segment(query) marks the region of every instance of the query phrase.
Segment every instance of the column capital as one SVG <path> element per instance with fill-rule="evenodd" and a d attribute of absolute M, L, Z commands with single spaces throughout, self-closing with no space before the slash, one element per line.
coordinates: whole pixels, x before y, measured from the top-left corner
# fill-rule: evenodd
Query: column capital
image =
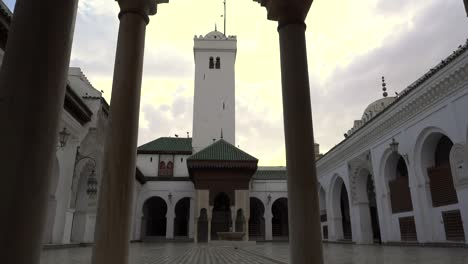
<path fill-rule="evenodd" d="M 114 0 L 117 1 L 119 5 L 121 10 L 119 14 L 119 20 L 124 14 L 129 13 L 135 13 L 140 15 L 144 18 L 147 23 L 149 22 L 149 16 L 154 15 L 157 13 L 157 5 L 163 3 L 167 3 L 170 1 L 168 0 Z"/>
<path fill-rule="evenodd" d="M 254 0 L 267 9 L 267 17 L 269 20 L 278 21 L 280 25 L 304 23 L 305 19 L 312 4 L 313 0 L 290 0 L 286 1 L 282 0 Z"/>

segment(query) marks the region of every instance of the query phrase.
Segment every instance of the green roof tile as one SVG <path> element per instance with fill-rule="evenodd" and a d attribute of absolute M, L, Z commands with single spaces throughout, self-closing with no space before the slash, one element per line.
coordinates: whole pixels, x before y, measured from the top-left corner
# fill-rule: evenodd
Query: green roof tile
<path fill-rule="evenodd" d="M 192 138 L 178 138 L 166 137 L 162 137 L 138 147 L 137 152 L 142 154 L 159 153 L 182 154 L 192 154 Z"/>
<path fill-rule="evenodd" d="M 261 170 L 261 168 L 259 168 L 255 173 L 252 178 L 255 180 L 286 180 L 287 178 L 287 174 L 286 170 Z"/>
<path fill-rule="evenodd" d="M 258 161 L 258 159 L 239 149 L 233 145 L 227 142 L 223 139 L 221 139 L 205 148 L 188 158 L 188 160 L 207 161 Z"/>

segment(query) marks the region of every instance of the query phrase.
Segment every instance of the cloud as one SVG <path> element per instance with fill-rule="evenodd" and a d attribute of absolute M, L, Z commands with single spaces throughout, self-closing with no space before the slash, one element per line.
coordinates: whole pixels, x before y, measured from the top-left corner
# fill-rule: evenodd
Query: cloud
<path fill-rule="evenodd" d="M 450 53 L 468 36 L 468 21 L 465 17 L 462 0 L 433 1 L 369 0 L 358 1 L 328 0 L 314 2 L 306 21 L 308 28 L 306 32 L 313 118 L 315 138 L 325 152 L 343 139 L 343 135 L 361 115 L 367 105 L 381 97 L 380 77 L 385 74 L 391 94 L 401 90 Z M 214 22 L 222 29 L 222 1 L 210 0 L 172 1 L 168 4 L 158 5 L 158 15 L 150 17 L 151 21 L 147 28 L 140 119 L 139 145 L 161 136 L 182 135 L 192 130 L 193 93 L 194 85 L 193 36 L 207 33 L 214 29 Z M 253 1 L 238 1 L 228 6 L 228 35 L 237 34 L 238 44 L 236 63 L 236 144 L 259 159 L 261 165 L 285 165 L 279 48 L 277 24 L 266 19 L 266 10 Z M 71 64 L 81 67 L 96 88 L 104 90 L 106 99 L 110 100 L 113 69 L 119 21 L 117 17 L 119 5 L 103 0 L 80 0 L 74 39 Z"/>
<path fill-rule="evenodd" d="M 327 150 L 344 138 L 342 135 L 353 125 L 353 119 L 359 119 L 366 106 L 375 100 L 381 97 L 381 89 L 380 76 L 385 75 L 391 96 L 396 91 L 401 91 L 457 48 L 458 45 L 464 43 L 468 33 L 468 22 L 459 8 L 463 4 L 459 1 L 445 1 L 436 3 L 425 8 L 409 22 L 403 30 L 389 34 L 385 40 L 383 45 L 367 53 L 355 58 L 352 63 L 344 67 L 337 67 L 331 75 L 332 77 L 325 82 L 326 92 L 312 99 L 314 107 L 314 119 L 316 139 Z"/>

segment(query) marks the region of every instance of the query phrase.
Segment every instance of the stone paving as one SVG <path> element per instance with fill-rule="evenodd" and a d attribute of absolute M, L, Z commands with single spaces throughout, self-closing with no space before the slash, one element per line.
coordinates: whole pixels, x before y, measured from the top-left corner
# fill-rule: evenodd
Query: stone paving
<path fill-rule="evenodd" d="M 288 243 L 262 243 L 237 249 L 227 246 L 218 246 L 198 245 L 191 243 L 137 243 L 131 245 L 130 258 L 130 264 L 182 264 L 186 263 L 201 264 L 232 264 L 236 263 L 243 264 L 281 264 L 288 263 Z M 323 248 L 326 264 L 411 264 L 415 263 L 434 264 L 446 263 L 451 264 L 468 264 L 468 248 L 440 248 L 418 247 L 376 246 L 353 245 L 347 244 L 324 244 Z M 40 264 L 89 264 L 91 257 L 91 247 L 86 248 L 52 249 L 43 251 Z"/>

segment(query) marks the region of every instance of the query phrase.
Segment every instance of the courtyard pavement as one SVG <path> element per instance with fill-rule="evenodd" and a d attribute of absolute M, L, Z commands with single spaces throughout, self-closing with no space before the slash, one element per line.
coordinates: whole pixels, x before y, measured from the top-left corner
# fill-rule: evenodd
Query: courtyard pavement
<path fill-rule="evenodd" d="M 131 245 L 130 264 L 181 264 L 185 263 L 202 264 L 279 264 L 288 263 L 288 243 L 261 243 L 237 249 L 226 246 L 197 245 L 192 243 L 136 243 Z M 324 244 L 323 248 L 326 264 L 411 264 L 415 263 L 434 264 L 444 263 L 453 264 L 468 264 L 468 248 L 445 248 L 411 247 L 359 245 L 343 244 Z M 43 250 L 40 264 L 89 264 L 91 257 L 91 247 L 84 248 L 54 249 Z"/>

